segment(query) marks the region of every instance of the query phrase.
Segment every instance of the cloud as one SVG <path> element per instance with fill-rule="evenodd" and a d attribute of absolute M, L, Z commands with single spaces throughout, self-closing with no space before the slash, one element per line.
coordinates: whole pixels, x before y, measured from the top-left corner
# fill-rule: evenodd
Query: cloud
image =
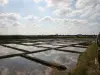
<path fill-rule="evenodd" d="M 41 18 L 36 16 L 30 15 L 26 16 L 23 18 L 30 21 L 34 21 L 32 22 L 37 21 Z"/>
<path fill-rule="evenodd" d="M 100 25 L 97 23 L 93 23 L 86 20 L 73 19 L 61 18 L 63 19 L 59 18 L 55 18 L 48 16 L 44 16 L 46 17 L 36 19 L 38 20 L 38 24 L 36 21 L 36 25 L 38 25 L 38 27 L 33 28 L 29 26 L 31 24 L 33 23 L 30 23 L 28 26 L 27 24 L 27 29 L 28 29 L 30 30 L 28 31 L 28 30 L 25 31 L 29 32 L 30 31 L 33 30 L 35 31 L 32 33 L 40 34 L 38 33 L 43 34 L 97 34 L 100 28 L 99 27 Z M 34 23 L 33 26 L 35 24 L 33 20 L 32 22 Z M 42 27 L 41 25 L 42 23 Z"/>
<path fill-rule="evenodd" d="M 71 14 L 70 12 L 69 15 L 71 17 L 77 17 L 77 18 L 81 16 L 85 11 L 86 10 L 72 10 Z"/>
<path fill-rule="evenodd" d="M 76 3 L 76 8 L 84 8 L 88 6 L 94 6 L 98 4 L 100 4 L 100 0 L 77 0 Z"/>
<path fill-rule="evenodd" d="M 15 35 L 20 33 L 21 31 L 22 33 L 22 29 L 21 29 L 23 26 L 21 22 L 21 18 L 23 18 L 19 15 L 21 14 L 13 13 L 1 13 L 0 16 L 0 34 L 1 34 L 5 35 L 3 34 L 8 35 L 12 34 L 10 35 L 14 34 Z M 23 31 L 23 33 L 24 33 L 24 32 Z"/>
<path fill-rule="evenodd" d="M 99 23 L 89 22 L 88 20 L 76 19 L 60 18 L 56 18 L 49 16 L 42 17 L 38 17 L 33 15 L 29 15 L 25 17 L 20 16 L 20 14 L 14 13 L 4 13 L 0 14 L 0 31 L 3 35 L 3 33 L 7 33 L 12 34 L 10 33 L 17 34 L 15 33 L 22 34 L 27 34 L 25 35 L 30 34 L 97 34 L 100 29 L 100 27 Z M 9 32 L 7 31 L 8 29 L 9 31 Z"/>
<path fill-rule="evenodd" d="M 62 30 L 68 29 L 66 30 L 68 34 L 96 34 L 100 31 L 100 27 L 99 29 L 100 26 L 99 23 L 89 22 L 86 20 L 80 20 L 76 19 L 75 21 L 75 19 L 71 20 L 73 19 L 67 20 L 69 19 L 66 20 L 65 18 L 64 23 L 65 27 L 64 25 L 65 28 Z"/>
<path fill-rule="evenodd" d="M 54 19 L 53 18 L 49 16 L 46 16 L 42 18 L 41 17 L 40 22 L 48 22 L 48 23 L 52 22 L 53 24 Z"/>
<path fill-rule="evenodd" d="M 0 27 L 13 26 L 14 25 L 15 27 L 15 23 L 17 25 L 20 23 L 18 23 L 21 17 L 19 14 L 13 13 L 1 13 L 0 16 Z"/>
<path fill-rule="evenodd" d="M 0 0 L 0 6 L 2 6 L 8 3 L 8 0 Z"/>
<path fill-rule="evenodd" d="M 49 0 L 51 1 L 47 1 L 47 5 L 48 5 L 54 8 L 52 12 L 53 16 L 62 17 L 72 18 L 83 19 L 93 22 L 91 21 L 99 21 L 100 19 L 100 13 L 99 15 L 100 9 L 100 0 L 76 0 L 76 4 L 73 4 L 73 2 L 68 0 L 65 1 L 66 0 Z M 60 5 L 61 2 L 62 5 Z M 67 3 L 65 2 L 67 1 Z"/>
<path fill-rule="evenodd" d="M 24 23 L 27 27 L 27 25 L 34 26 L 38 26 L 39 24 L 40 17 L 38 17 L 33 15 L 30 15 L 23 17 L 24 21 Z"/>
<path fill-rule="evenodd" d="M 72 14 L 72 9 L 68 8 L 59 8 L 61 9 L 57 9 L 52 12 L 54 15 L 59 16 L 68 16 L 71 12 Z"/>
<path fill-rule="evenodd" d="M 40 7 L 39 5 L 39 10 L 42 11 L 46 10 L 45 9 L 44 7 Z"/>
<path fill-rule="evenodd" d="M 61 18 L 63 19 L 59 18 L 55 18 L 48 16 L 44 17 L 39 19 L 39 20 L 41 23 L 46 22 L 47 22 L 52 25 L 54 22 L 54 24 L 63 26 L 68 25 L 68 26 L 73 25 L 79 26 L 82 25 L 80 26 L 84 25 L 86 26 L 87 24 L 88 26 L 88 21 L 86 20 L 73 19 Z"/>
<path fill-rule="evenodd" d="M 44 0 L 32 0 L 36 3 L 38 3 L 42 1 Z"/>
<path fill-rule="evenodd" d="M 58 16 L 68 16 L 70 12 L 71 14 L 72 10 L 70 7 L 72 2 L 72 0 L 45 0 L 46 4 L 47 9 L 48 8 L 51 8 L 52 10 L 52 14 Z"/>
<path fill-rule="evenodd" d="M 55 7 L 56 5 L 57 9 L 59 7 L 65 7 L 70 5 L 70 0 L 45 0 L 47 4 L 48 7 Z"/>
<path fill-rule="evenodd" d="M 53 30 L 56 35 L 56 33 L 61 34 L 70 34 L 68 35 L 73 34 L 97 34 L 100 29 L 100 27 L 99 23 L 90 22 L 87 20 L 72 19 L 62 18 L 64 19 L 59 18 L 45 17 L 43 18 L 42 19 L 41 23 L 45 22 L 49 22 L 49 26 L 50 24 L 52 28 L 53 25 L 53 29 L 56 29 L 54 30 Z M 49 28 L 48 31 L 49 33 Z"/>
<path fill-rule="evenodd" d="M 84 25 L 88 24 L 88 21 L 86 20 L 72 19 L 63 19 L 65 24 L 66 24 L 66 23 L 75 25 L 79 26 L 80 25 Z"/>
<path fill-rule="evenodd" d="M 96 21 L 97 20 L 98 22 L 100 15 L 99 16 L 100 8 L 100 0 L 76 0 L 76 4 L 75 5 L 76 9 L 71 13 L 71 16 L 77 16 L 81 18 L 83 18 L 90 21 Z M 77 13 L 78 13 L 78 14 L 77 15 Z"/>
<path fill-rule="evenodd" d="M 15 13 L 1 13 L 0 15 L 0 19 L 6 19 L 15 20 L 19 20 L 21 17 L 19 14 Z"/>
<path fill-rule="evenodd" d="M 80 10 L 84 12 L 79 16 L 82 18 L 84 18 L 88 20 L 92 20 L 93 21 L 98 20 L 98 17 L 100 17 L 100 13 L 99 15 L 100 9 L 100 3 L 99 5 L 97 4 L 96 6 L 92 7 L 93 6 L 89 6 L 86 8 Z"/>

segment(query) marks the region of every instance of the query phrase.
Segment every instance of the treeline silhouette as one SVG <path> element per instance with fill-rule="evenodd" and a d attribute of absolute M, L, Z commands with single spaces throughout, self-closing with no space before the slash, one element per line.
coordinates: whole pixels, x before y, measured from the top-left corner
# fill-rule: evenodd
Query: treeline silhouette
<path fill-rule="evenodd" d="M 46 39 L 47 37 L 47 39 L 52 38 L 96 38 L 96 35 L 82 35 L 78 34 L 80 35 L 0 35 L 0 40 L 9 39 L 40 39 L 38 38 L 42 39 Z"/>

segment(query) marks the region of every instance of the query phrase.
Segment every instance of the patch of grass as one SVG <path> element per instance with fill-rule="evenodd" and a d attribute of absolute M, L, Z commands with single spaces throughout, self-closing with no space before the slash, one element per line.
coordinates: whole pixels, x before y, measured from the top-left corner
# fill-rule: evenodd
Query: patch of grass
<path fill-rule="evenodd" d="M 98 48 L 98 47 L 96 43 L 94 43 L 90 45 L 89 46 L 85 52 L 81 54 L 80 55 L 78 59 L 78 62 L 75 68 L 69 72 L 68 70 L 67 72 L 67 70 L 63 72 L 55 70 L 52 70 L 51 74 L 52 73 L 51 75 L 100 75 L 99 70 L 98 72 L 98 67 L 96 66 L 99 66 L 95 64 L 95 58 L 97 58 L 97 54 L 98 50 L 97 52 Z"/>
<path fill-rule="evenodd" d="M 97 53 L 98 47 L 96 43 L 94 43 L 88 47 L 86 51 L 79 56 L 78 62 L 75 69 L 72 70 L 71 75 L 91 75 L 95 74 L 96 75 L 97 74 L 98 75 L 95 70 L 97 69 L 96 64 L 95 66 L 95 61 L 94 61 L 96 57 L 97 59 Z"/>

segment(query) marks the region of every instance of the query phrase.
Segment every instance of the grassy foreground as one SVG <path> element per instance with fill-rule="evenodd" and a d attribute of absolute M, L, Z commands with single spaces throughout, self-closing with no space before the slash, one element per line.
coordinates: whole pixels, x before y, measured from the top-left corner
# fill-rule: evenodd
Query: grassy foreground
<path fill-rule="evenodd" d="M 99 73 L 98 67 L 98 63 L 95 62 L 95 59 L 97 59 L 97 54 L 98 50 L 97 52 L 98 48 L 98 47 L 96 43 L 91 44 L 89 47 L 88 47 L 86 51 L 79 56 L 78 62 L 75 69 L 72 70 L 71 75 L 98 75 Z"/>
<path fill-rule="evenodd" d="M 68 72 L 67 71 L 61 72 L 54 70 L 53 70 L 51 75 L 100 75 L 100 71 L 98 69 L 98 63 L 94 61 L 96 60 L 94 59 L 97 59 L 97 53 L 98 47 L 96 43 L 91 44 L 89 47 L 88 47 L 86 51 L 79 56 L 77 65 L 76 66 L 72 71 Z"/>

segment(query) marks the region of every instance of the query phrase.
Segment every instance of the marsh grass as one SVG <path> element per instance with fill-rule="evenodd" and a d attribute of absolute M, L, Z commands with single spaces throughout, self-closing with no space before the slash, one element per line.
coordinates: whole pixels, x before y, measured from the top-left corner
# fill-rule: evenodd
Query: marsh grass
<path fill-rule="evenodd" d="M 79 59 L 78 57 L 78 62 L 75 68 L 70 71 L 67 71 L 67 70 L 63 72 L 54 70 L 51 72 L 54 72 L 50 75 L 100 75 L 100 71 L 98 69 L 98 64 L 95 64 L 95 59 L 97 59 L 97 55 L 98 51 L 97 52 L 98 48 L 98 47 L 96 43 L 92 43 L 94 44 L 89 45 L 87 49 L 84 53 L 80 54 Z"/>
<path fill-rule="evenodd" d="M 71 75 L 99 75 L 98 66 L 99 65 L 95 64 L 95 59 L 97 59 L 97 55 L 98 51 L 97 52 L 98 48 L 98 47 L 96 43 L 91 44 L 89 47 L 88 47 L 86 51 L 79 56 L 78 62 L 75 68 L 72 70 Z"/>

